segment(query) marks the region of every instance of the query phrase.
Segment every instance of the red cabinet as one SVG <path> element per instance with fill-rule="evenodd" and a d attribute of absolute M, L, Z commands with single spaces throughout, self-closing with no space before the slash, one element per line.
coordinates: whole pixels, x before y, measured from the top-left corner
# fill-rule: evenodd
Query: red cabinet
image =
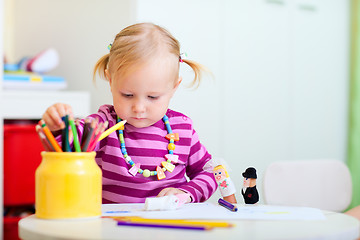
<path fill-rule="evenodd" d="M 40 153 L 43 149 L 35 129 L 36 122 L 32 121 L 12 121 L 14 122 L 4 124 L 4 206 L 6 210 L 4 218 L 4 239 L 17 239 L 18 233 L 18 221 L 22 218 L 20 217 L 30 213 L 35 203 L 35 171 L 41 161 L 41 157 Z"/>

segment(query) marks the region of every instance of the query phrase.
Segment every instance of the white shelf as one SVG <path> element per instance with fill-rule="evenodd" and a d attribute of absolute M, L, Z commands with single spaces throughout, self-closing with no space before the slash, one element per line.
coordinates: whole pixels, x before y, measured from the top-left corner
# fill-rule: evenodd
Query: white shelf
<path fill-rule="evenodd" d="M 83 91 L 10 91 L 2 90 L 0 97 L 2 116 L 3 119 L 40 119 L 42 115 L 49 106 L 55 103 L 59 102 L 66 103 L 72 106 L 75 117 L 84 117 L 88 115 L 90 111 L 90 93 Z"/>

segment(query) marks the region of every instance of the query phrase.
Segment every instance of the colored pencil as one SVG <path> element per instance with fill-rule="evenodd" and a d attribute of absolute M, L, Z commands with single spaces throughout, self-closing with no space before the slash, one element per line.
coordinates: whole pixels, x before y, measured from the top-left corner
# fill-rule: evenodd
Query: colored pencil
<path fill-rule="evenodd" d="M 83 146 L 87 136 L 90 126 L 90 124 L 91 120 L 88 118 L 87 117 L 84 121 L 84 124 L 82 137 L 80 142 L 81 146 Z"/>
<path fill-rule="evenodd" d="M 69 117 L 69 122 L 71 130 L 73 135 L 73 140 L 74 138 L 73 142 L 74 146 L 76 152 L 81 152 L 81 149 L 79 141 L 76 127 L 74 121 L 72 117 Z"/>
<path fill-rule="evenodd" d="M 71 152 L 71 149 L 69 139 L 69 126 L 68 115 L 64 116 L 63 115 L 62 119 L 64 123 L 65 126 L 63 130 L 62 131 L 62 151 L 65 152 Z"/>
<path fill-rule="evenodd" d="M 92 120 L 90 124 L 89 130 L 85 140 L 84 139 L 84 143 L 81 147 L 82 151 L 85 152 L 86 152 L 91 141 L 91 140 L 94 136 L 95 130 L 97 126 L 97 118 L 96 120 Z"/>
<path fill-rule="evenodd" d="M 52 146 L 54 148 L 56 152 L 62 152 L 62 150 L 58 143 L 55 139 L 53 135 L 49 129 L 46 125 L 44 120 L 40 120 L 39 123 L 42 128 L 44 132 L 44 133 Z"/>
<path fill-rule="evenodd" d="M 54 151 L 54 150 L 48 141 L 40 125 L 36 125 L 36 132 L 37 132 L 41 142 L 46 152 L 47 151 Z"/>
<path fill-rule="evenodd" d="M 92 139 L 91 137 L 87 150 L 85 151 L 90 152 L 91 152 L 94 145 L 96 145 L 96 139 L 98 139 L 98 137 L 99 137 L 101 133 L 100 132 L 103 126 L 103 123 L 99 123 L 95 129 L 94 130 L 94 134 Z"/>
<path fill-rule="evenodd" d="M 124 120 L 116 124 L 102 133 L 98 140 L 99 141 L 100 141 L 106 137 L 113 132 L 117 130 L 126 123 L 126 120 Z"/>
<path fill-rule="evenodd" d="M 42 135 L 39 132 L 38 134 L 46 151 L 52 151 L 52 149 L 58 152 L 71 152 L 72 150 L 70 146 L 71 136 L 73 136 L 73 145 L 76 152 L 90 152 L 94 150 L 98 142 L 108 136 L 108 135 L 122 127 L 126 122 L 126 120 L 120 122 L 105 131 L 108 126 L 108 121 L 103 122 L 99 124 L 99 119 L 87 118 L 84 120 L 83 133 L 81 139 L 79 139 L 79 135 L 77 131 L 77 127 L 80 121 L 76 120 L 76 126 L 74 119 L 68 115 L 66 115 L 61 119 L 64 121 L 65 127 L 62 131 L 61 135 L 62 141 L 62 146 L 57 143 L 54 137 L 49 129 L 46 125 L 44 120 L 40 120 L 39 123 L 41 130 L 45 135 L 45 137 L 50 146 L 45 145 L 46 143 Z"/>
<path fill-rule="evenodd" d="M 231 211 L 235 212 L 239 209 L 238 208 L 229 202 L 221 198 L 218 201 L 219 205 L 220 205 L 226 208 Z"/>
<path fill-rule="evenodd" d="M 103 123 L 101 123 L 101 126 L 98 126 L 98 132 L 97 132 L 95 137 L 93 141 L 89 144 L 89 148 L 88 146 L 87 152 L 89 152 L 93 151 L 101 135 L 107 127 L 108 126 L 108 122 L 106 121 Z"/>
<path fill-rule="evenodd" d="M 189 225 L 196 226 L 200 225 L 210 227 L 220 227 L 222 228 L 233 227 L 233 224 L 223 221 L 211 221 L 193 220 L 173 219 L 148 219 L 140 217 L 135 216 L 131 217 L 126 216 L 122 217 L 110 217 L 115 219 L 115 220 L 132 222 L 141 223 L 146 223 L 161 224 L 165 223 L 173 225 Z"/>
<path fill-rule="evenodd" d="M 117 225 L 122 226 L 144 227 L 163 228 L 177 229 L 196 230 L 209 230 L 213 228 L 211 227 L 203 226 L 199 226 L 181 225 L 161 224 L 141 223 L 130 222 L 122 221 L 118 221 Z"/>

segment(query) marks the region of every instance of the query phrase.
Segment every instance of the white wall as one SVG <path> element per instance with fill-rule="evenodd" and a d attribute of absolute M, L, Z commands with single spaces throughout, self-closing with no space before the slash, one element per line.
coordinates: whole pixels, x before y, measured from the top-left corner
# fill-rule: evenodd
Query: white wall
<path fill-rule="evenodd" d="M 349 1 L 337 0 L 325 1 L 283 0 L 279 1 L 249 0 L 200 0 L 196 1 L 186 0 L 181 1 L 157 0 L 150 1 L 137 0 L 137 21 L 151 21 L 169 29 L 182 44 L 182 51 L 186 51 L 191 58 L 208 66 L 214 74 L 215 82 L 206 77 L 199 89 L 193 92 L 181 87 L 170 106 L 191 116 L 202 141 L 213 155 L 224 157 L 232 170 L 231 175 L 238 190 L 237 197 L 241 203 L 243 198 L 239 195 L 242 182 L 241 173 L 249 166 L 256 167 L 259 175 L 258 186 L 261 193 L 261 177 L 266 167 L 273 161 L 324 158 L 332 158 L 344 161 L 346 152 L 348 67 L 348 49 L 349 33 L 348 24 Z M 184 78 L 190 80 L 191 76 L 185 71 Z"/>

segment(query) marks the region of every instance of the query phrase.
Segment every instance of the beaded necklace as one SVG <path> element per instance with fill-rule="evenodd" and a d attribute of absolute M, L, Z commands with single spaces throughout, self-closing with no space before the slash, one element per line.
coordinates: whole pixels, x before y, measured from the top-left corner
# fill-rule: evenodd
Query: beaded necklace
<path fill-rule="evenodd" d="M 147 169 L 142 170 L 139 163 L 134 163 L 131 158 L 127 153 L 125 145 L 124 137 L 123 133 L 124 127 L 123 125 L 118 131 L 120 143 L 121 151 L 127 164 L 132 167 L 128 170 L 130 174 L 134 176 L 138 173 L 143 175 L 144 177 L 157 176 L 158 180 L 160 180 L 166 177 L 164 172 L 168 171 L 171 172 L 175 169 L 175 165 L 171 163 L 178 163 L 178 155 L 173 154 L 175 147 L 174 141 L 179 141 L 179 137 L 178 133 L 173 133 L 166 114 L 162 119 L 167 129 L 168 134 L 164 137 L 170 141 L 167 148 L 169 153 L 164 156 L 166 160 L 161 163 L 162 167 L 161 166 L 157 166 L 155 171 L 151 171 Z M 117 116 L 117 122 L 120 122 L 122 120 Z"/>

